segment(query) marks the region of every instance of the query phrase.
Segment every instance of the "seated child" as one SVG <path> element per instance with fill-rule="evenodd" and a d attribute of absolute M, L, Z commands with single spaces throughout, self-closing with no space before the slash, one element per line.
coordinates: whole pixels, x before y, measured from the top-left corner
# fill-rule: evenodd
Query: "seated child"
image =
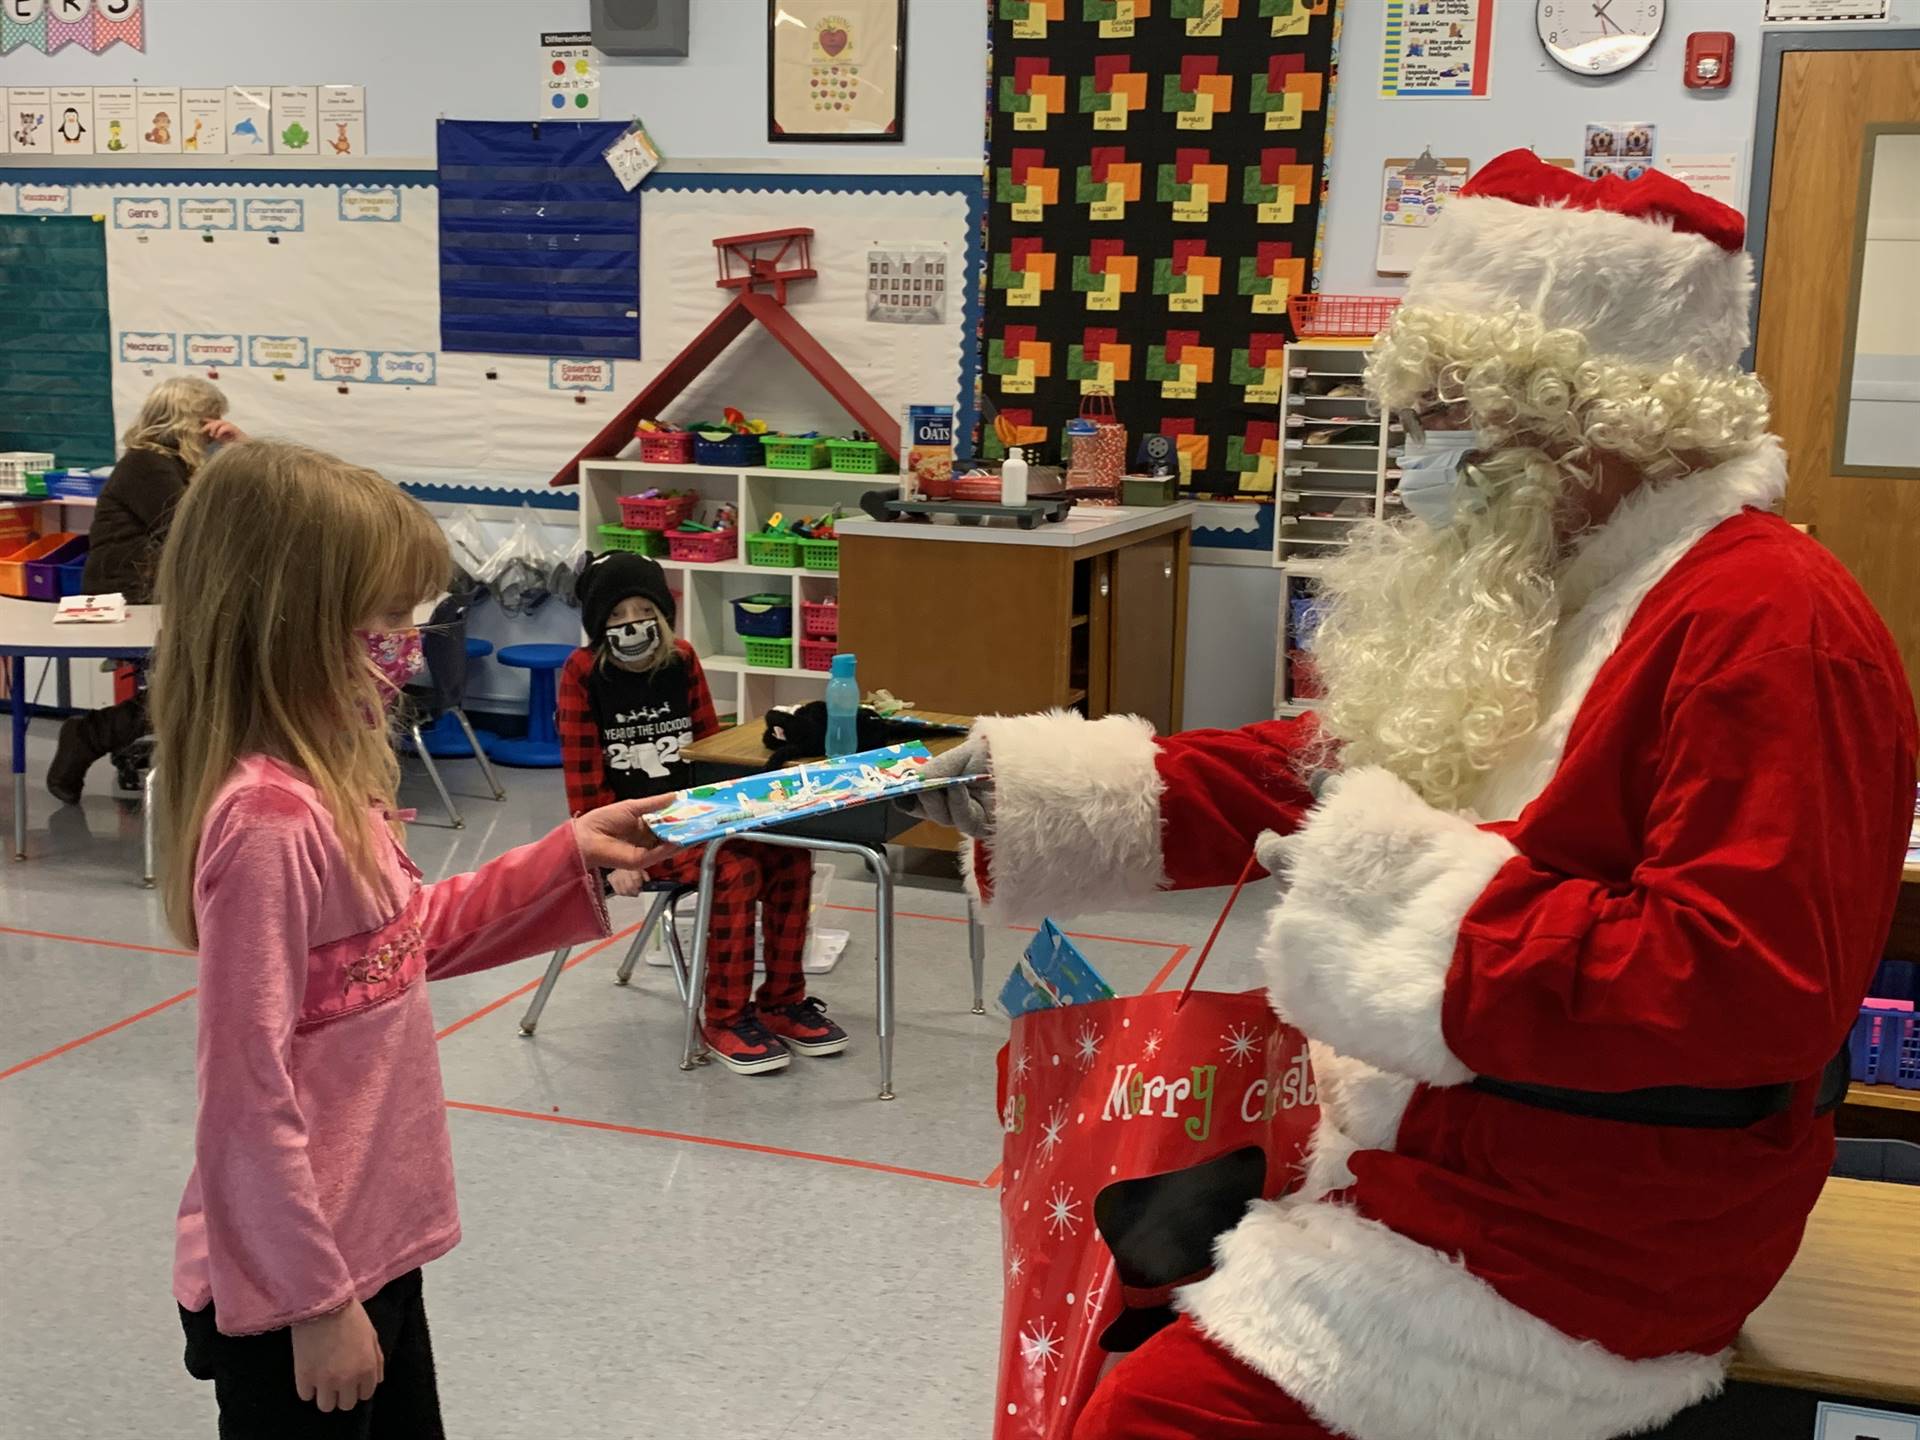
<path fill-rule="evenodd" d="M 642 556 L 616 552 L 597 557 L 580 577 L 578 591 L 588 644 L 574 653 L 559 676 L 558 715 L 570 812 L 578 815 L 613 801 L 648 797 L 687 788 L 692 768 L 682 757 L 683 746 L 719 732 L 702 665 L 691 646 L 673 634 L 677 608 L 660 565 Z M 735 841 L 724 846 L 717 864 L 704 999 L 704 1037 L 719 1062 L 744 1075 L 785 1069 L 794 1051 L 811 1056 L 839 1053 L 850 1043 L 845 1031 L 826 1016 L 824 1003 L 806 995 L 804 970 L 813 859 L 805 850 Z M 645 879 L 695 882 L 702 853 L 693 848 L 650 868 Z M 755 902 L 763 907 L 765 982 L 753 996 Z M 628 889 L 635 877 L 619 876 L 615 888 Z"/>

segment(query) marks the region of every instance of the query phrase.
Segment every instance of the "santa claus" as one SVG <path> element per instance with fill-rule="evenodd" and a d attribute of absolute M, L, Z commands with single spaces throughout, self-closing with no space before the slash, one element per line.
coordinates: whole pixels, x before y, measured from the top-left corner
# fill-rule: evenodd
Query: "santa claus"
<path fill-rule="evenodd" d="M 1841 1051 L 1888 931 L 1914 796 L 1916 733 L 1908 683 L 1885 627 L 1837 561 L 1771 513 L 1787 477 L 1759 381 L 1740 370 L 1752 286 L 1740 215 L 1663 175 L 1589 182 L 1518 150 L 1488 164 L 1447 209 L 1367 370 L 1371 395 L 1406 427 L 1398 518 L 1361 535 L 1327 573 L 1313 654 L 1327 691 L 1317 719 L 1157 738 L 1139 719 L 1051 714 L 985 719 L 946 768 L 992 776 L 928 804 L 977 836 L 969 880 L 1001 920 L 1139 904 L 1160 889 L 1230 883 L 1256 848 L 1281 885 L 1262 954 L 1276 1010 L 1311 1037 L 1324 1111 L 1302 1189 L 1253 1208 L 1218 1244 L 1214 1273 L 1182 1293 L 1183 1319 L 1117 1366 L 1081 1420 L 1082 1437 L 1396 1440 L 1611 1440 L 1655 1425 L 1718 1389 L 1734 1337 L 1789 1264 L 1830 1163 Z"/>

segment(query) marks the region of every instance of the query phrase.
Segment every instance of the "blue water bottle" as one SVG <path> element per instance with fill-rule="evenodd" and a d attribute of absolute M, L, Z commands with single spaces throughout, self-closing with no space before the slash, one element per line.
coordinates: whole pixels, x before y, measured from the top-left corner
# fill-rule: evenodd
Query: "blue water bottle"
<path fill-rule="evenodd" d="M 861 693 L 856 677 L 856 655 L 843 653 L 834 655 L 825 698 L 827 710 L 826 754 L 828 758 L 839 758 L 858 751 L 857 717 Z"/>

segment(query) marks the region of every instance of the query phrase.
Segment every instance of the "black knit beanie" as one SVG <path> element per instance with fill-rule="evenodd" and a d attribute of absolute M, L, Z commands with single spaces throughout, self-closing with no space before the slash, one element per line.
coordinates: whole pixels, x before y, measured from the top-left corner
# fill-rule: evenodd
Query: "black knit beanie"
<path fill-rule="evenodd" d="M 576 585 L 588 644 L 597 646 L 604 638 L 609 616 L 622 601 L 635 595 L 651 600 L 671 628 L 677 622 L 677 607 L 662 567 L 652 559 L 628 552 L 609 552 L 591 559 Z"/>

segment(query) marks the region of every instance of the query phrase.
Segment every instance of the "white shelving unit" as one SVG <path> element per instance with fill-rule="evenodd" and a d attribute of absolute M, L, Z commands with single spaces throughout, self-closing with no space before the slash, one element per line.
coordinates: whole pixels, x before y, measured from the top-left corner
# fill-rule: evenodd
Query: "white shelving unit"
<path fill-rule="evenodd" d="M 773 706 L 821 698 L 827 675 L 794 667 L 777 669 L 747 665 L 742 640 L 734 630 L 731 600 L 761 593 L 790 595 L 795 607 L 794 659 L 799 660 L 800 604 L 839 597 L 838 575 L 750 565 L 745 559 L 745 536 L 760 530 L 775 511 L 789 516 L 824 513 L 836 505 L 857 514 L 860 495 L 875 488 L 897 488 L 898 476 L 752 467 L 737 469 L 689 464 L 655 464 L 632 459 L 587 459 L 580 462 L 582 540 L 591 551 L 600 551 L 599 525 L 620 523 L 619 498 L 654 488 L 696 492 L 702 498 L 698 518 L 708 521 L 721 503 L 736 505 L 743 531 L 739 559 L 710 563 L 659 561 L 679 595 L 679 632 L 700 654 L 719 713 L 747 720 Z"/>
<path fill-rule="evenodd" d="M 1303 607 L 1295 602 L 1312 597 L 1319 569 L 1347 544 L 1350 530 L 1364 521 L 1399 513 L 1398 472 L 1390 467 L 1391 452 L 1402 443 L 1398 425 L 1373 412 L 1361 386 L 1370 341 L 1315 340 L 1288 345 L 1282 390 L 1282 454 L 1275 495 L 1276 515 L 1273 563 L 1283 571 L 1274 703 L 1276 716 L 1297 715 L 1313 708 L 1316 693 L 1308 676 L 1296 675 L 1296 657 L 1302 648 L 1298 622 Z"/>

